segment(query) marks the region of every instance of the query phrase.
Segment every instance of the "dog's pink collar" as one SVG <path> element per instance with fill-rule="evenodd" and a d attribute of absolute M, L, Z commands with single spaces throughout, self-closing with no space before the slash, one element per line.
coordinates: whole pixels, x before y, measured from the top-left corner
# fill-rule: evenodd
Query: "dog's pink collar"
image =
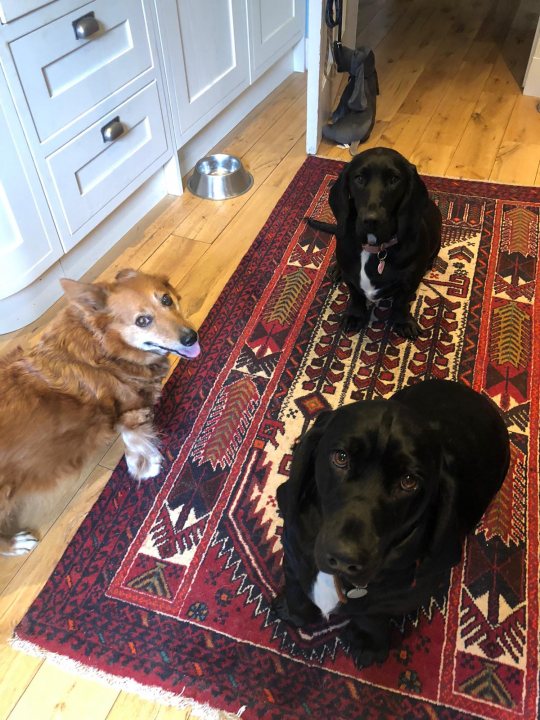
<path fill-rule="evenodd" d="M 381 243 L 376 245 L 372 245 L 368 243 L 362 244 L 362 249 L 369 253 L 376 254 L 383 252 L 388 248 L 393 246 L 399 242 L 396 235 L 386 243 Z"/>
<path fill-rule="evenodd" d="M 385 267 L 385 262 L 387 255 L 387 248 L 388 248 L 394 245 L 398 242 L 397 236 L 395 236 L 386 243 L 381 243 L 378 245 L 372 245 L 368 243 L 362 245 L 362 250 L 372 254 L 377 254 L 379 262 L 377 268 L 378 273 L 380 276 L 383 272 Z"/>

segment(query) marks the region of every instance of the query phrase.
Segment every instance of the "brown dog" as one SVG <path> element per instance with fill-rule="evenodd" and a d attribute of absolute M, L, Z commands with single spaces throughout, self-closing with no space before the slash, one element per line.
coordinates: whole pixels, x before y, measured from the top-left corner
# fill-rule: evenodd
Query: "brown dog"
<path fill-rule="evenodd" d="M 0 360 L 0 555 L 21 555 L 33 549 L 37 541 L 24 524 L 29 505 L 40 501 L 64 479 L 77 474 L 93 452 L 120 432 L 125 445 L 128 470 L 138 480 L 154 477 L 160 472 L 161 458 L 153 425 L 153 407 L 159 397 L 163 380 L 168 370 L 168 352 L 192 359 L 200 353 L 197 333 L 187 325 L 180 309 L 178 297 L 166 278 L 144 274 L 133 270 L 123 270 L 117 274 L 115 282 L 89 284 L 68 280 L 61 281 L 69 304 L 56 318 L 35 347 L 26 354 L 19 348 Z"/>

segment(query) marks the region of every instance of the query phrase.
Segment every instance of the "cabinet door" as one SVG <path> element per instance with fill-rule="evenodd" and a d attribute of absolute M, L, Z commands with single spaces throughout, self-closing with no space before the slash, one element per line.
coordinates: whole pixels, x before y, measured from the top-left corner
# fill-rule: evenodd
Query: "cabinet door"
<path fill-rule="evenodd" d="M 42 192 L 40 184 L 14 110 L 11 105 L 0 73 L 0 136 L 2 143 L 0 170 L 0 299 L 10 296 L 28 285 L 49 268 L 64 253 Z"/>
<path fill-rule="evenodd" d="M 248 7 L 250 34 L 251 78 L 252 82 L 268 69 L 279 57 L 292 47 L 303 37 L 305 28 L 305 8 L 306 0 L 248 0 Z"/>
<path fill-rule="evenodd" d="M 168 85 L 173 101 L 173 116 L 178 147 L 184 143 L 210 121 L 249 85 L 249 59 L 245 0 L 159 0 L 156 4 L 161 37 L 164 49 Z"/>

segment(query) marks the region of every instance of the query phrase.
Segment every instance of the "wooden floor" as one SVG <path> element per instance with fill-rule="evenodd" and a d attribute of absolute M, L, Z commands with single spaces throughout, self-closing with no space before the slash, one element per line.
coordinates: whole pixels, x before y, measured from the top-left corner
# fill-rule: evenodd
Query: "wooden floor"
<path fill-rule="evenodd" d="M 392 146 L 414 161 L 422 173 L 540 186 L 540 116 L 536 108 L 538 100 L 522 96 L 516 78 L 523 75 L 537 20 L 533 0 L 360 0 L 360 42 L 375 49 L 381 91 L 375 128 L 368 145 Z M 220 145 L 219 150 L 240 155 L 256 180 L 249 194 L 223 203 L 206 202 L 189 195 L 163 201 L 147 226 L 142 225 L 116 253 L 107 258 L 101 277 L 111 278 L 117 269 L 127 266 L 169 273 L 184 299 L 185 308 L 198 327 L 305 157 L 305 76 L 294 74 Z M 0 719 L 20 720 L 56 718 L 80 720 L 164 719 L 186 720 L 191 712 L 171 709 L 63 672 L 47 662 L 12 651 L 6 641 L 52 571 L 73 534 L 103 488 L 122 451 L 118 441 L 100 455 L 58 501 L 41 528 L 42 542 L 32 554 L 22 559 L 0 559 Z M 23 331 L 0 338 L 0 349 L 32 342 L 55 309 Z M 319 154 L 349 160 L 349 151 L 323 143 Z"/>

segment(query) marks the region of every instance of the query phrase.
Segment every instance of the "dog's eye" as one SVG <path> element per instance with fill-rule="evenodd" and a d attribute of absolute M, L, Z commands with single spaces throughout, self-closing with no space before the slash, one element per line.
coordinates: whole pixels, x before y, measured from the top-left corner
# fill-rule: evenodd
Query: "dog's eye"
<path fill-rule="evenodd" d="M 137 326 L 141 327 L 145 327 L 149 326 L 152 322 L 152 316 L 148 315 L 141 315 L 136 318 L 135 323 Z"/>
<path fill-rule="evenodd" d="M 357 185 L 362 186 L 366 185 L 367 181 L 366 177 L 365 177 L 361 175 L 357 175 L 359 176 L 355 176 L 354 180 Z"/>
<path fill-rule="evenodd" d="M 400 489 L 406 492 L 411 492 L 415 491 L 418 487 L 418 478 L 413 475 L 405 475 L 400 481 Z"/>
<path fill-rule="evenodd" d="M 337 467 L 341 469 L 347 468 L 349 464 L 349 458 L 347 453 L 343 450 L 334 450 L 331 454 L 331 460 L 333 464 Z"/>
<path fill-rule="evenodd" d="M 398 175 L 393 175 L 388 179 L 388 183 L 393 186 L 398 184 L 400 181 L 400 176 Z"/>
<path fill-rule="evenodd" d="M 173 300 L 169 294 L 164 294 L 161 299 L 161 301 L 162 305 L 166 306 L 170 306 L 173 304 Z"/>

